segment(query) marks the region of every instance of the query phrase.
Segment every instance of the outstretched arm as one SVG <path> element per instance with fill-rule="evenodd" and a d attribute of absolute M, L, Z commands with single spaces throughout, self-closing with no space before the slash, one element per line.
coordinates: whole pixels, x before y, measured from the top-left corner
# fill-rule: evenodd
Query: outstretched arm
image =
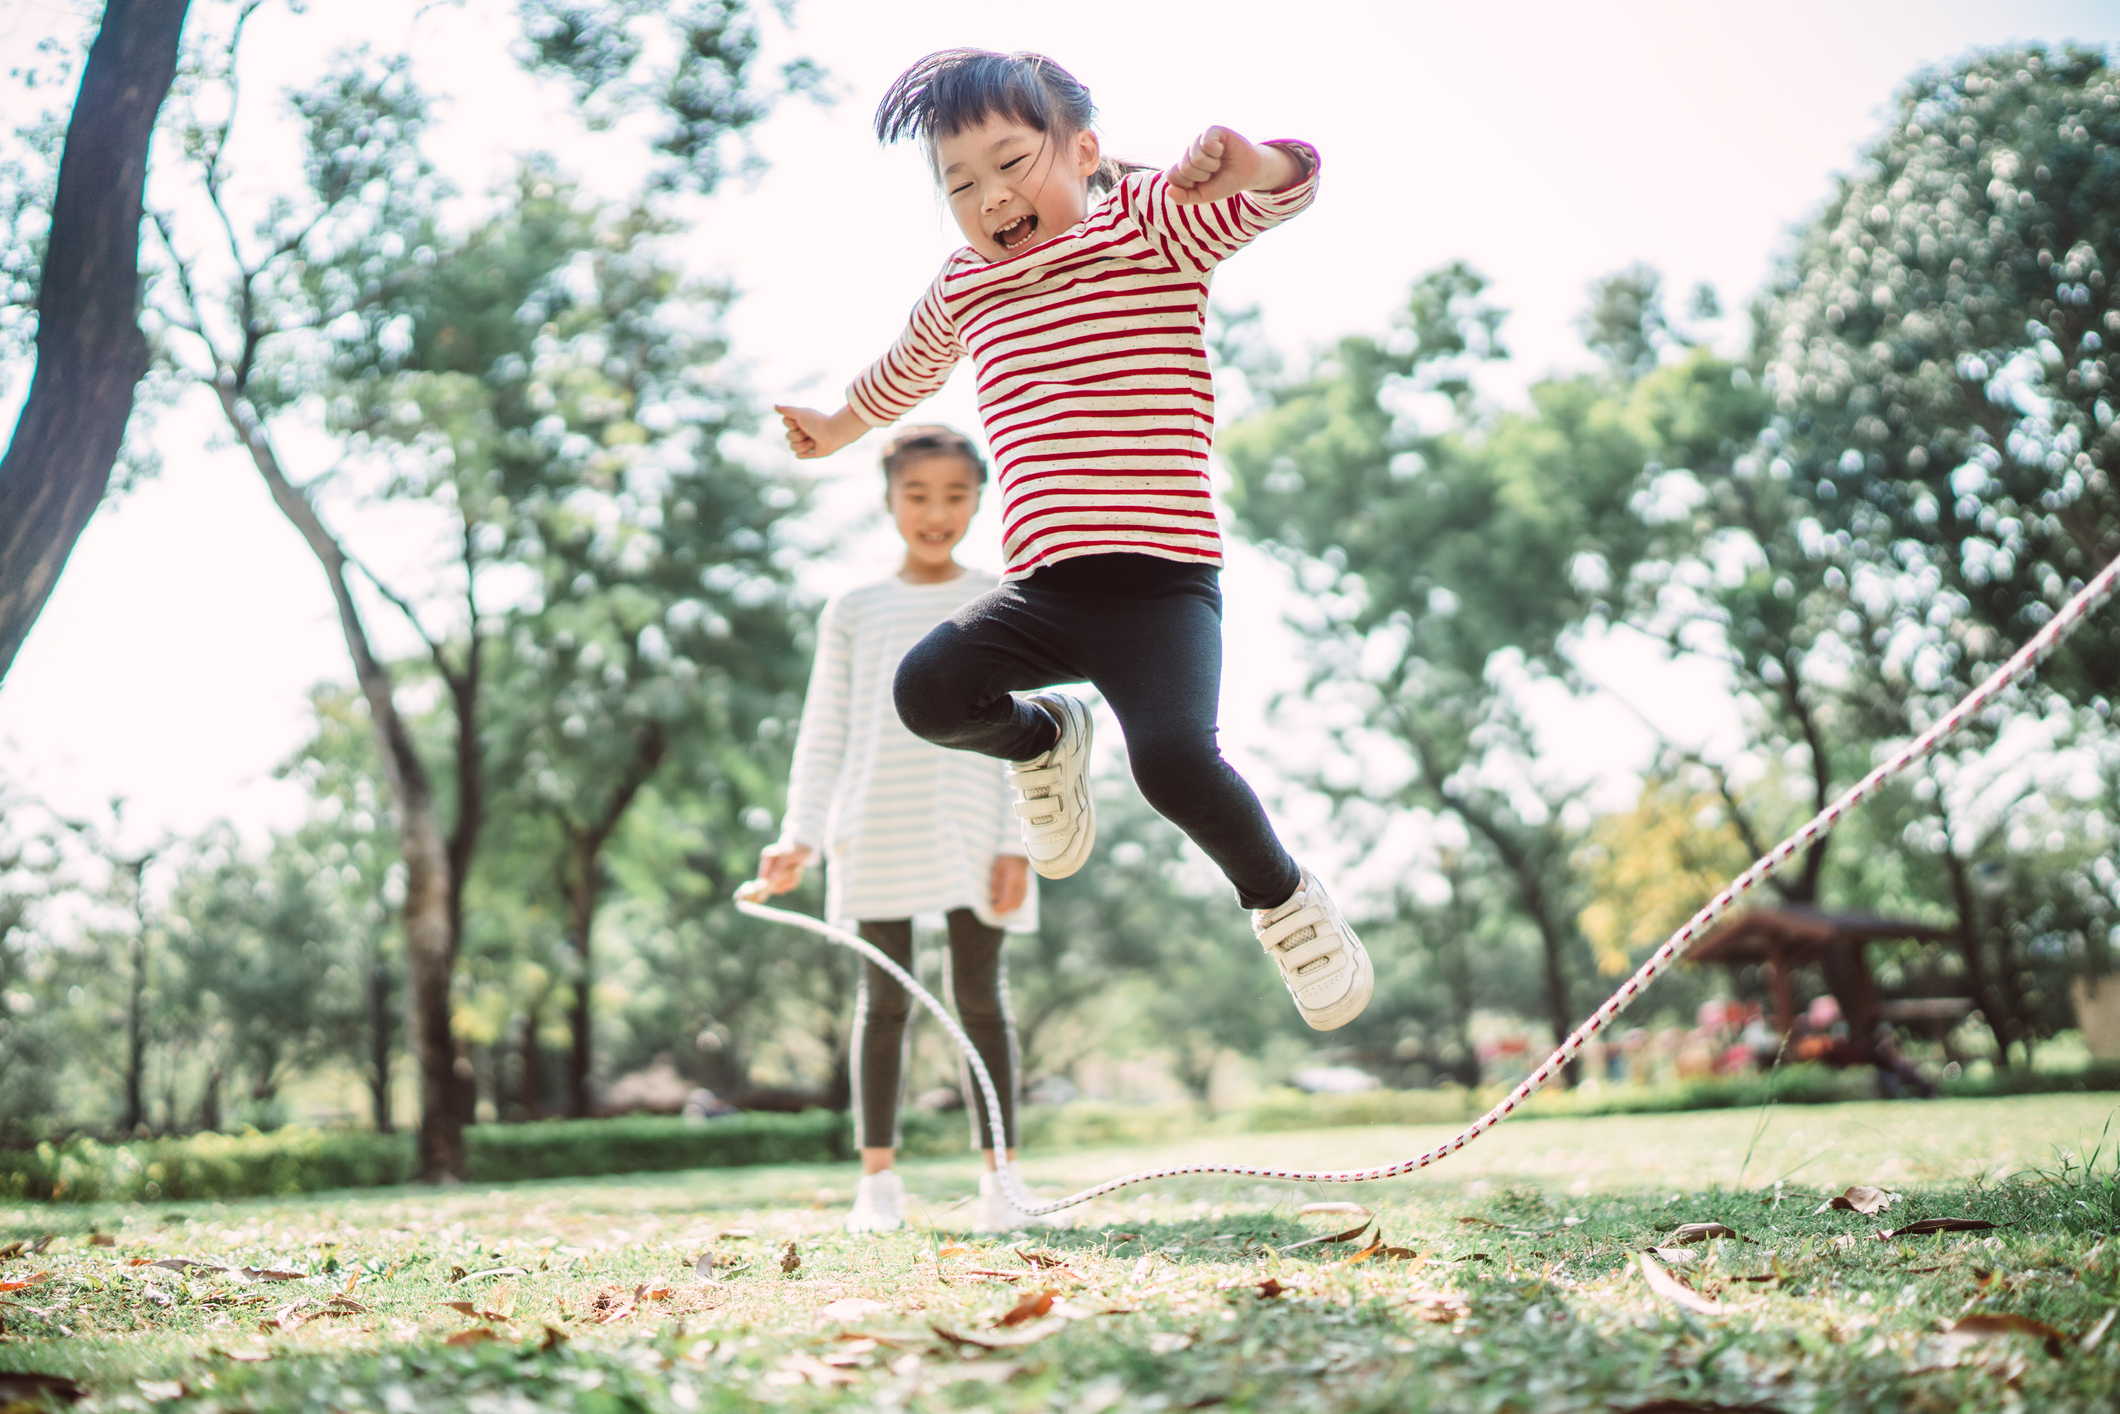
<path fill-rule="evenodd" d="M 870 424 L 844 403 L 837 411 L 828 414 L 815 409 L 775 404 L 775 409 L 782 417 L 788 442 L 798 459 L 815 459 L 829 456 L 855 441 L 869 430 Z"/>
<path fill-rule="evenodd" d="M 1294 185 L 1308 175 L 1310 162 L 1297 148 L 1276 143 L 1255 144 L 1232 130 L 1217 124 L 1206 129 L 1165 173 L 1175 200 L 1182 204 L 1198 204 L 1221 200 L 1241 192 L 1279 191 Z"/>

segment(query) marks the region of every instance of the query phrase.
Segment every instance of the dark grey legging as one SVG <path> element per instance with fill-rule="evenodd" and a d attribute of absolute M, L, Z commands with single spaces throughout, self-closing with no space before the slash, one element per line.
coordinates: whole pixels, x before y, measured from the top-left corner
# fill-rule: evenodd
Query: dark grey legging
<path fill-rule="evenodd" d="M 1072 558 L 980 596 L 930 632 L 902 658 L 894 683 L 895 706 L 908 729 L 930 742 L 1011 761 L 1028 760 L 1051 748 L 1055 730 L 1048 716 L 1013 694 L 1057 684 L 1087 681 L 1101 692 L 1122 725 L 1134 778 L 1148 804 L 1184 831 L 1226 873 L 1245 908 L 1275 907 L 1293 895 L 1301 878 L 1252 791 L 1219 752 L 1217 716 L 1221 666 L 1221 600 L 1216 569 L 1143 555 L 1107 554 Z"/>
<path fill-rule="evenodd" d="M 993 1143 L 984 1096 L 967 1065 L 960 1065 L 962 1084 L 975 1120 L 975 1148 L 1012 1148 L 1016 1146 L 1017 1041 L 1007 994 L 1002 930 L 982 923 L 971 909 L 959 908 L 948 913 L 948 975 L 958 1018 L 987 1068 L 1001 1099 L 1003 1144 Z M 856 1095 L 857 1147 L 898 1147 L 910 997 L 904 988 L 872 963 L 863 960 L 851 1047 L 852 1080 Z M 913 969 L 913 933 L 911 920 L 870 920 L 859 923 L 859 934 L 911 973 Z"/>

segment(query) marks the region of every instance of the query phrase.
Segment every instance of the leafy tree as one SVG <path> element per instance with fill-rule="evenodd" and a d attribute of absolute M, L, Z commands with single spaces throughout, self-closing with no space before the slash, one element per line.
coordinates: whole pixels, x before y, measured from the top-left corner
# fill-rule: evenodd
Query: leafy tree
<path fill-rule="evenodd" d="M 1568 973 L 1580 964 L 1572 805 L 1580 784 L 1531 767 L 1539 750 L 1506 681 L 1511 674 L 1566 675 L 1563 637 L 1581 621 L 1601 614 L 1645 542 L 1628 505 L 1653 441 L 1646 408 L 1613 398 L 1596 378 L 1543 383 L 1533 390 L 1531 410 L 1475 425 L 1471 374 L 1478 362 L 1503 356 L 1497 335 L 1502 314 L 1485 301 L 1483 279 L 1461 264 L 1419 280 L 1391 338 L 1347 337 L 1304 378 L 1252 380 L 1265 407 L 1221 439 L 1235 478 L 1231 499 L 1245 532 L 1289 559 L 1313 595 L 1317 621 L 1303 624 L 1315 666 L 1310 691 L 1344 698 L 1342 800 L 1435 811 L 1460 821 L 1511 885 L 1511 905 L 1539 940 L 1545 974 L 1543 1011 L 1558 1035 L 1574 1023 Z"/>
<path fill-rule="evenodd" d="M 1916 76 L 1897 98 L 1889 127 L 1802 235 L 1794 260 L 1765 301 L 1760 341 L 1769 390 L 1788 431 L 1787 460 L 1827 521 L 1903 567 L 1937 575 L 1941 607 L 1954 621 L 1945 651 L 1975 675 L 2036 628 L 2070 591 L 2120 551 L 2120 500 L 2115 499 L 2115 344 L 2120 328 L 2120 83 L 2107 54 L 2082 48 L 2003 49 Z M 2120 632 L 2109 617 L 2086 624 L 2045 677 L 2081 699 L 2110 696 L 2120 679 Z"/>
<path fill-rule="evenodd" d="M 275 431 L 302 419 L 331 373 L 349 374 L 341 328 L 374 329 L 374 314 L 415 287 L 448 244 L 436 231 L 436 206 L 447 191 L 419 151 L 427 110 L 404 59 L 349 53 L 320 85 L 291 99 L 303 133 L 301 178 L 252 221 L 229 205 L 237 53 L 255 0 L 194 42 L 192 73 L 175 125 L 199 194 L 218 222 L 189 237 L 167 215 L 156 215 L 169 271 L 153 288 L 173 356 L 216 397 L 231 431 L 325 572 L 374 730 L 396 818 L 406 873 L 403 918 L 422 1103 L 420 1172 L 435 1177 L 461 1172 L 464 1102 L 452 1033 L 451 982 L 462 929 L 464 891 L 484 816 L 486 793 L 479 707 L 487 630 L 479 571 L 494 547 L 488 494 L 463 497 L 455 477 L 426 477 L 399 491 L 450 499 L 463 530 L 457 630 L 421 627 L 455 709 L 454 824 L 445 828 L 435 780 L 398 703 L 399 677 L 377 652 L 353 582 L 359 569 L 325 517 L 330 470 L 289 474 Z M 671 152 L 703 190 L 720 177 L 720 140 L 763 114 L 763 99 L 749 99 L 749 11 L 735 3 L 685 9 L 690 59 L 679 60 L 677 80 L 655 90 L 690 127 Z M 646 6 L 530 6 L 525 19 L 566 11 L 585 33 L 619 34 L 647 15 Z M 532 45 L 525 58 L 535 67 L 564 62 L 574 50 Z M 620 38 L 598 43 L 628 73 L 634 60 Z M 507 324 L 519 310 L 489 308 L 487 320 Z M 383 591 L 424 626 L 405 596 Z"/>

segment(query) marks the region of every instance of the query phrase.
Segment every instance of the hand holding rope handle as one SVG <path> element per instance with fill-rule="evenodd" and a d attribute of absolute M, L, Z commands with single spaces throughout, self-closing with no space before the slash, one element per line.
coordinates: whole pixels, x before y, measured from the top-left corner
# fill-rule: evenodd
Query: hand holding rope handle
<path fill-rule="evenodd" d="M 1004 1145 L 997 1143 L 999 1180 L 1013 1202 L 1030 1217 L 1053 1213 L 1138 1183 L 1192 1174 L 1222 1174 L 1314 1183 L 1349 1183 L 1379 1180 L 1425 1168 L 1458 1151 L 1518 1109 L 1675 962 L 1719 916 L 1808 847 L 1825 837 L 1848 813 L 1875 795 L 1887 781 L 1929 754 L 2014 683 L 2025 676 L 2111 594 L 2120 578 L 2120 559 L 2115 559 L 2064 604 L 2054 617 L 2001 666 L 1942 717 L 1735 878 L 1665 942 L 1534 1071 L 1494 1107 L 1442 1145 L 1406 1160 L 1362 1170 L 1310 1171 L 1216 1163 L 1185 1164 L 1132 1172 L 1050 1202 L 1039 1203 L 1025 1190 Z M 998 1093 L 981 1057 L 947 1009 L 892 959 L 859 937 L 816 918 L 763 904 L 769 894 L 762 880 L 739 887 L 735 902 L 741 912 L 773 922 L 800 927 L 861 954 L 899 982 L 939 1020 L 958 1045 L 986 1099 L 990 1125 L 1001 1114 Z"/>

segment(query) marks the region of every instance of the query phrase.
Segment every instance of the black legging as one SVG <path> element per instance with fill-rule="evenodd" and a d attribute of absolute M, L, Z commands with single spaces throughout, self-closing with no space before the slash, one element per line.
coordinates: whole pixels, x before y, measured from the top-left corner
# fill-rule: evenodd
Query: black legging
<path fill-rule="evenodd" d="M 977 1148 L 1015 1148 L 1017 1053 L 1015 1029 L 1008 1007 L 1002 930 L 982 923 L 971 909 L 961 908 L 948 912 L 948 970 L 958 1019 L 984 1062 L 1000 1096 L 1003 1144 L 994 1144 L 984 1095 L 967 1065 L 960 1065 L 963 1091 L 972 1107 Z M 910 997 L 903 987 L 871 962 L 862 961 L 851 1048 L 852 1081 L 857 1098 L 857 1148 L 898 1147 Z M 859 924 L 859 934 L 908 971 L 913 971 L 913 933 L 911 920 L 866 920 Z"/>
<path fill-rule="evenodd" d="M 915 645 L 901 661 L 894 684 L 895 705 L 908 730 L 936 744 L 1011 761 L 1032 759 L 1052 747 L 1056 731 L 1047 715 L 1012 694 L 1083 680 L 1097 688 L 1120 720 L 1136 782 L 1150 806 L 1182 829 L 1223 870 L 1246 908 L 1274 907 L 1291 897 L 1300 882 L 1299 870 L 1280 843 L 1255 794 L 1218 751 L 1217 713 L 1221 667 L 1221 600 L 1216 569 L 1143 555 L 1111 554 L 1069 559 L 974 599 Z"/>

